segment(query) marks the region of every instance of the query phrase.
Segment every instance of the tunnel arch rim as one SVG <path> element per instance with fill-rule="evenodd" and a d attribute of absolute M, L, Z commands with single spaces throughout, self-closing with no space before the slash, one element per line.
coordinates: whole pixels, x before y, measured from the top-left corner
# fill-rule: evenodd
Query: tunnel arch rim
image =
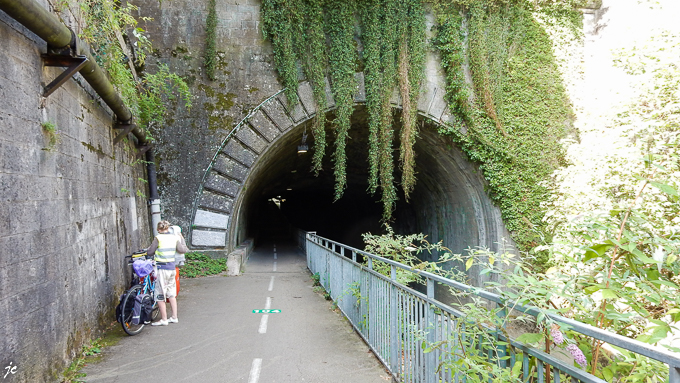
<path fill-rule="evenodd" d="M 305 100 L 301 96 L 299 102 L 294 105 L 289 105 L 279 98 L 289 121 L 289 126 L 284 129 L 279 128 L 276 137 L 268 142 L 262 151 L 255 151 L 237 135 L 244 126 L 249 127 L 252 133 L 257 130 L 248 122 L 261 110 L 271 123 L 278 125 L 267 111 L 265 105 L 275 100 L 287 89 L 283 88 L 275 92 L 255 107 L 235 125 L 222 141 L 212 157 L 208 166 L 204 172 L 193 202 L 189 240 L 193 248 L 207 251 L 216 250 L 225 250 L 229 252 L 238 246 L 238 234 L 237 227 L 242 214 L 242 205 L 246 195 L 244 188 L 253 175 L 253 171 L 272 148 L 275 142 L 294 131 L 299 127 L 315 117 L 318 112 L 316 104 L 312 99 L 312 109 L 306 104 L 310 103 L 310 99 Z M 206 189 L 206 183 L 221 153 L 228 155 L 224 150 L 231 140 L 248 149 L 255 154 L 255 159 L 247 168 L 244 176 L 232 198 L 229 213 L 226 214 L 226 223 L 220 228 L 197 225 L 197 213 L 202 209 L 212 209 L 199 204 Z M 426 80 L 417 107 L 418 116 L 437 126 L 447 125 L 451 120 L 448 110 L 448 106 L 443 98 L 444 89 Z M 219 244 L 207 245 L 196 243 L 194 235 L 196 231 L 205 231 L 212 233 L 216 232 L 224 235 L 223 241 Z M 362 94 L 362 80 L 354 97 L 353 109 L 366 104 L 365 93 Z M 326 93 L 331 105 L 325 112 L 333 111 L 337 108 L 327 85 Z M 400 99 L 392 97 L 391 102 L 393 110 L 402 110 Z M 304 86 L 310 87 L 309 82 L 303 80 L 298 87 L 299 96 L 303 94 L 302 90 Z M 294 108 L 302 109 L 303 117 L 296 120 L 294 116 Z M 208 193 L 214 193 L 213 189 L 207 188 Z M 505 226 L 501 218 L 501 226 Z"/>

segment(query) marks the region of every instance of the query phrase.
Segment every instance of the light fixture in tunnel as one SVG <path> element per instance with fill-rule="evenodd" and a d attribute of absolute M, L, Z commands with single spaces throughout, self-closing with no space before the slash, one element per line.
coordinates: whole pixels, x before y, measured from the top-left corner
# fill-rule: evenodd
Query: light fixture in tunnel
<path fill-rule="evenodd" d="M 298 154 L 302 154 L 307 152 L 308 150 L 308 146 L 306 142 L 307 137 L 306 128 L 305 126 L 300 146 L 299 144 L 298 147 Z"/>
<path fill-rule="evenodd" d="M 278 197 L 268 199 L 269 202 L 273 202 L 280 210 L 281 208 L 281 203 L 285 202 L 286 200 L 287 199 L 282 199 L 281 196 L 276 196 Z"/>

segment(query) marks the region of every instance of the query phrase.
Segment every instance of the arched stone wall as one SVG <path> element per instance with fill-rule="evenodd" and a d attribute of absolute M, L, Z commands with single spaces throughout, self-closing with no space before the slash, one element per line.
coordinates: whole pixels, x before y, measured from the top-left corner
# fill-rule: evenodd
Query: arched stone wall
<path fill-rule="evenodd" d="M 205 175 L 194 205 L 191 236 L 191 244 L 194 248 L 231 250 L 245 238 L 245 216 L 242 208 L 249 177 L 257 177 L 259 161 L 269 151 L 280 143 L 282 138 L 312 118 L 317 112 L 310 83 L 301 81 L 297 93 L 301 102 L 291 107 L 281 91 L 274 94 L 260 104 L 232 130 L 215 155 Z M 415 191 L 416 195 L 434 193 L 434 197 L 422 199 L 417 209 L 435 209 L 435 198 L 445 207 L 431 216 L 405 217 L 402 221 L 415 230 L 436 234 L 433 239 L 444 239 L 458 247 L 468 247 L 473 240 L 475 245 L 494 247 L 495 243 L 509 236 L 502 222 L 499 211 L 490 201 L 484 191 L 484 180 L 459 150 L 449 150 L 436 132 L 424 133 L 419 144 L 422 154 L 418 161 L 425 161 L 426 165 L 420 170 L 423 174 Z M 446 124 L 451 119 L 444 97 L 444 89 L 436 82 L 425 82 L 418 104 L 419 115 L 433 124 Z M 357 87 L 354 100 L 357 105 L 365 103 L 365 89 L 363 83 L 363 73 L 356 73 Z M 328 83 L 326 91 L 329 107 L 335 107 Z M 391 103 L 399 109 L 399 97 L 396 91 Z M 445 182 L 445 178 L 450 176 L 457 182 Z M 462 235 L 467 241 L 457 241 Z M 441 184 L 435 181 L 442 178 Z"/>

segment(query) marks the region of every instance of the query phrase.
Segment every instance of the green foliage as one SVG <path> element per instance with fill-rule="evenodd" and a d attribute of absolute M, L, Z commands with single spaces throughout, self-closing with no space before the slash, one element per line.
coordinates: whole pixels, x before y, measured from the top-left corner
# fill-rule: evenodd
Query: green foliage
<path fill-rule="evenodd" d="M 79 24 L 83 26 L 80 37 L 89 43 L 97 63 L 108 72 L 111 82 L 120 94 L 123 101 L 133 114 L 139 118 L 137 124 L 145 128 L 149 125 L 162 125 L 165 119 L 168 104 L 180 96 L 188 108 L 192 105 L 187 84 L 178 76 L 170 73 L 166 65 L 160 65 L 155 74 L 141 72 L 148 54 L 151 50 L 151 44 L 141 28 L 137 27 L 137 21 L 133 15 L 139 8 L 131 3 L 122 4 L 114 0 L 100 0 L 74 1 L 68 0 L 59 5 L 61 9 L 68 7 L 73 15 L 80 15 Z M 126 43 L 125 36 L 130 40 L 135 39 L 133 44 Z M 130 30 L 133 36 L 127 35 Z M 134 60 L 128 55 L 134 55 Z M 135 48 L 132 52 L 131 45 Z"/>
<path fill-rule="evenodd" d="M 41 126 L 48 138 L 48 143 L 44 150 L 50 151 L 54 149 L 55 145 L 59 143 L 60 139 L 59 132 L 58 134 L 56 124 L 51 122 L 47 121 L 42 123 L 41 122 Z"/>
<path fill-rule="evenodd" d="M 419 270 L 423 270 L 452 277 L 459 280 L 465 274 L 455 270 L 446 271 L 437 264 L 451 261 L 453 256 L 448 248 L 444 247 L 441 242 L 437 243 L 428 243 L 425 234 L 397 235 L 391 227 L 385 224 L 387 234 L 375 235 L 368 233 L 362 235 L 366 251 Z M 421 278 L 417 274 L 396 267 L 396 281 L 405 285 L 414 282 L 420 282 Z M 375 260 L 373 264 L 373 270 L 391 278 L 391 265 L 383 261 Z M 424 253 L 442 253 L 437 262 L 422 261 L 417 255 Z"/>
<path fill-rule="evenodd" d="M 101 355 L 103 349 L 116 343 L 119 338 L 117 335 L 111 333 L 111 328 L 108 328 L 104 336 L 90 341 L 88 344 L 83 345 L 80 351 L 75 357 L 71 364 L 63 371 L 60 378 L 59 377 L 61 383 L 74 383 L 83 382 L 82 379 L 86 377 L 85 373 L 81 372 L 82 368 L 93 361 L 97 360 Z"/>
<path fill-rule="evenodd" d="M 405 29 L 400 37 L 399 70 L 399 81 L 402 104 L 402 127 L 400 145 L 400 162 L 402 170 L 402 178 L 401 183 L 407 202 L 416 183 L 415 168 L 415 154 L 413 148 L 417 138 L 417 102 L 420 95 L 421 83 L 424 77 L 425 61 L 425 49 L 427 45 L 425 33 L 425 20 L 424 11 L 420 0 L 403 1 L 402 11 L 405 15 Z"/>
<path fill-rule="evenodd" d="M 297 62 L 299 62 L 314 91 L 314 97 L 319 109 L 312 130 L 315 138 L 312 170 L 317 173 L 321 170 L 326 144 L 325 128 L 327 104 L 325 90 L 325 75 L 328 70 L 331 88 L 337 108 L 333 122 L 336 146 L 333 155 L 336 185 L 335 198 L 342 198 L 346 184 L 346 145 L 349 138 L 350 120 L 353 110 L 355 86 L 354 76 L 358 64 L 363 65 L 369 114 L 369 193 L 374 194 L 380 186 L 384 208 L 383 221 L 390 221 L 397 198 L 394 176 L 393 140 L 394 134 L 391 98 L 395 86 L 399 83 L 404 106 L 400 161 L 403 176 L 402 183 L 407 198 L 415 183 L 415 156 L 412 149 L 417 137 L 416 106 L 424 71 L 425 52 L 426 48 L 424 12 L 420 0 L 399 1 L 391 0 L 348 1 L 296 0 L 266 0 L 262 9 L 265 36 L 272 41 L 277 68 L 282 82 L 286 86 L 289 102 L 297 101 Z M 358 52 L 354 34 L 357 14 L 359 16 L 363 50 Z"/>
<path fill-rule="evenodd" d="M 170 72 L 168 66 L 161 63 L 155 73 L 147 73 L 142 80 L 141 83 L 145 91 L 141 96 L 138 101 L 140 108 L 140 119 L 143 123 L 158 126 L 162 126 L 167 114 L 167 102 L 174 101 L 179 97 L 187 108 L 190 108 L 192 104 L 190 91 L 187 85 L 179 75 Z"/>
<path fill-rule="evenodd" d="M 206 19 L 206 29 L 205 27 L 206 35 L 206 43 L 204 65 L 206 69 L 206 76 L 212 81 L 216 80 L 215 71 L 217 63 L 216 46 L 216 28 L 217 24 L 216 7 L 216 0 L 209 0 L 208 7 L 208 15 Z"/>
<path fill-rule="evenodd" d="M 538 245 L 544 211 L 540 204 L 548 199 L 549 193 L 543 183 L 557 167 L 564 163 L 564 152 L 558 141 L 567 134 L 571 111 L 552 52 L 552 44 L 543 28 L 532 16 L 527 2 L 509 3 L 477 0 L 473 1 L 438 4 L 436 8 L 439 23 L 435 45 L 440 49 L 447 80 L 447 98 L 451 111 L 455 114 L 453 127 L 440 129 L 441 133 L 452 137 L 473 162 L 478 163 L 488 184 L 488 192 L 491 198 L 500 208 L 505 223 L 520 248 L 525 250 Z M 468 55 L 473 82 L 471 89 L 465 83 L 462 65 Z M 468 40 L 466 45 L 464 23 L 467 19 Z"/>
<path fill-rule="evenodd" d="M 274 60 L 282 83 L 286 90 L 285 91 L 289 103 L 293 104 L 297 102 L 298 74 L 296 62 L 297 59 L 294 46 L 295 40 L 295 30 L 293 26 L 299 17 L 298 10 L 300 0 L 263 0 L 261 9 L 263 26 L 263 34 L 265 39 L 269 38 L 272 42 L 274 49 Z"/>
<path fill-rule="evenodd" d="M 363 26 L 362 33 L 364 73 L 364 81 L 366 92 L 366 107 L 370 117 L 368 122 L 369 136 L 369 151 L 368 155 L 369 169 L 369 191 L 372 195 L 377 191 L 379 172 L 379 139 L 381 107 L 381 100 L 384 96 L 382 87 L 382 75 L 380 53 L 382 34 L 381 26 L 384 21 L 380 19 L 381 13 L 384 9 L 380 0 L 368 0 L 360 3 L 360 13 Z"/>
<path fill-rule="evenodd" d="M 330 1 L 326 3 L 327 11 L 326 33 L 329 39 L 328 61 L 331 87 L 336 106 L 336 115 L 333 123 L 336 132 L 335 149 L 333 157 L 335 167 L 334 171 L 336 184 L 335 189 L 335 200 L 341 199 L 346 186 L 346 159 L 345 148 L 349 135 L 350 121 L 353 110 L 353 99 L 355 88 L 356 51 L 354 45 L 354 15 L 356 4 L 354 0 Z"/>
<path fill-rule="evenodd" d="M 313 282 L 313 286 L 321 286 L 320 279 L 320 274 L 317 272 L 312 275 L 311 278 Z"/>
<path fill-rule="evenodd" d="M 314 151 L 312 165 L 312 169 L 317 175 L 322 169 L 322 162 L 325 154 L 326 140 L 326 112 L 328 105 L 325 89 L 325 77 L 327 61 L 326 42 L 324 31 L 324 15 L 323 8 L 324 0 L 305 0 L 304 5 L 304 13 L 303 23 L 297 23 L 305 29 L 298 35 L 302 40 L 297 44 L 301 51 L 299 53 L 302 58 L 303 66 L 306 75 L 312 86 L 315 101 L 317 105 L 317 113 L 313 122 L 312 131 L 314 139 Z"/>
<path fill-rule="evenodd" d="M 186 262 L 180 273 L 184 278 L 193 278 L 219 274 L 227 270 L 226 263 L 226 259 L 222 258 L 214 259 L 200 252 L 190 252 L 185 254 Z"/>

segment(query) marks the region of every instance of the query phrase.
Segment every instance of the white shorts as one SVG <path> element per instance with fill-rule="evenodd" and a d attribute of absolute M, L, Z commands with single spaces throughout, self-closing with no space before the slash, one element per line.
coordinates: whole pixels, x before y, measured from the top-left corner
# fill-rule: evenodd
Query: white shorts
<path fill-rule="evenodd" d="M 156 301 L 163 301 L 167 298 L 174 298 L 176 295 L 176 269 L 171 270 L 157 269 L 156 272 L 155 290 L 156 292 Z"/>

